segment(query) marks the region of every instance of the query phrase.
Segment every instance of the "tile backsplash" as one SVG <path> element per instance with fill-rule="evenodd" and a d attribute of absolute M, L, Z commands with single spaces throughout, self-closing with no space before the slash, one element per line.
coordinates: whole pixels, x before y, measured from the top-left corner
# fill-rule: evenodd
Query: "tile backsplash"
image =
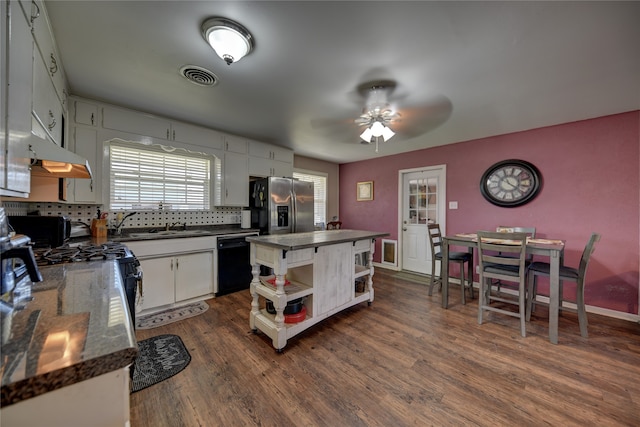
<path fill-rule="evenodd" d="M 187 226 L 233 224 L 240 224 L 242 207 L 219 207 L 208 211 L 199 211 L 155 210 L 140 211 L 135 215 L 128 218 L 121 227 L 126 228 L 163 227 L 168 223 L 186 222 Z M 64 215 L 70 217 L 72 221 L 78 221 L 90 224 L 91 220 L 97 217 L 97 210 L 104 208 L 99 205 L 84 205 L 51 203 L 41 202 L 37 203 L 17 202 L 4 202 L 2 204 L 7 215 L 15 216 L 26 215 L 31 212 L 39 211 L 40 215 L 49 216 Z M 109 222 L 115 221 L 116 213 L 109 212 L 108 218 Z M 133 211 L 120 211 L 125 215 Z"/>

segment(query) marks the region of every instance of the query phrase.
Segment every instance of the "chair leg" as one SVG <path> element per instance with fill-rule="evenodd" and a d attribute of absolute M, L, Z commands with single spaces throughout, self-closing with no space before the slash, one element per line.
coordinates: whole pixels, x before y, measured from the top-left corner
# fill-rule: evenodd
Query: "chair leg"
<path fill-rule="evenodd" d="M 479 291 L 478 314 L 478 324 L 482 324 L 483 320 L 483 308 L 486 303 L 485 285 L 482 275 L 480 276 L 479 285 Z"/>
<path fill-rule="evenodd" d="M 431 276 L 430 281 L 428 293 L 429 296 L 432 296 L 433 288 L 435 284 L 436 281 L 435 276 L 435 258 L 432 258 L 431 272 Z"/>
<path fill-rule="evenodd" d="M 469 289 L 471 300 L 475 299 L 474 298 L 473 281 L 473 262 L 469 261 L 471 262 L 468 262 L 468 273 Z"/>
<path fill-rule="evenodd" d="M 526 287 L 525 283 L 520 283 L 519 288 L 519 307 L 521 334 L 522 337 L 526 337 L 526 296 L 525 287 Z"/>
<path fill-rule="evenodd" d="M 531 315 L 534 308 L 534 302 L 536 298 L 537 277 L 534 272 L 529 272 L 528 277 L 527 303 L 526 317 L 526 321 L 530 321 Z"/>
<path fill-rule="evenodd" d="M 460 278 L 461 286 L 462 300 L 462 304 L 465 305 L 466 304 L 465 293 L 465 279 L 464 266 L 464 262 L 460 262 Z"/>
<path fill-rule="evenodd" d="M 586 314 L 586 310 L 584 298 L 584 285 L 582 281 L 577 282 L 577 305 L 579 324 L 580 328 L 581 336 L 588 339 L 588 323 Z"/>

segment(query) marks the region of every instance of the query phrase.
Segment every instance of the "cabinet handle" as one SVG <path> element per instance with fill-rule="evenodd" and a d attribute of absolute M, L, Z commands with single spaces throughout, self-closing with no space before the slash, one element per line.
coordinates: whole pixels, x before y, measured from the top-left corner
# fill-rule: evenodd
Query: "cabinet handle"
<path fill-rule="evenodd" d="M 90 192 L 93 192 L 93 179 L 91 179 L 90 182 Z"/>
<path fill-rule="evenodd" d="M 172 133 L 172 140 L 176 141 L 175 140 L 175 130 L 173 130 Z"/>
<path fill-rule="evenodd" d="M 53 77 L 54 75 L 58 70 L 57 62 L 52 52 L 51 54 L 51 65 L 49 69 L 51 76 Z"/>
<path fill-rule="evenodd" d="M 95 125 L 94 118 L 95 120 L 94 113 L 91 113 L 91 118 L 90 118 L 92 126 L 93 125 Z"/>
<path fill-rule="evenodd" d="M 179 259 L 176 259 L 176 271 L 179 267 Z"/>
<path fill-rule="evenodd" d="M 170 262 L 170 268 L 173 272 L 173 258 Z"/>
<path fill-rule="evenodd" d="M 57 124 L 53 113 L 50 109 L 49 112 L 49 113 L 51 120 L 47 127 L 48 127 L 49 131 L 52 131 L 53 129 L 56 125 Z"/>
<path fill-rule="evenodd" d="M 32 13 L 30 18 L 31 22 L 31 25 L 40 15 L 40 10 L 38 5 L 34 2 L 32 2 Z M 35 9 L 35 14 L 34 11 L 34 7 Z"/>
<path fill-rule="evenodd" d="M 170 133 L 170 131 L 167 127 L 166 135 L 166 139 L 169 139 Z"/>

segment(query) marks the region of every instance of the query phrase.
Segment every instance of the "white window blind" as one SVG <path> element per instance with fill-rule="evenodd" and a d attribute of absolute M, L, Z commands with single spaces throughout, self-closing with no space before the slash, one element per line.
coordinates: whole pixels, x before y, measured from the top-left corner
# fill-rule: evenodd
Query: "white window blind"
<path fill-rule="evenodd" d="M 110 206 L 111 210 L 128 209 L 156 209 L 160 207 L 176 210 L 210 210 L 210 160 L 202 156 L 171 153 L 149 149 L 111 144 L 109 148 L 110 180 Z"/>
<path fill-rule="evenodd" d="M 314 183 L 314 224 L 322 223 L 326 223 L 326 208 L 327 204 L 326 195 L 327 179 L 326 174 L 322 175 L 321 173 L 307 172 L 293 172 L 293 177 L 302 181 L 309 181 Z"/>

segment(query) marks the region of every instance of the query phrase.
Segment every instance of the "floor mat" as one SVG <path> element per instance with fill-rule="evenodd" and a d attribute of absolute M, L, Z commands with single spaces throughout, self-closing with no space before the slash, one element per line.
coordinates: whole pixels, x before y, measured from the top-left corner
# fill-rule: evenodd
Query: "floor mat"
<path fill-rule="evenodd" d="M 138 342 L 139 353 L 134 363 L 133 370 L 133 378 L 131 382 L 131 394 L 167 379 L 182 371 L 191 362 L 191 357 L 184 345 L 180 337 L 176 335 L 166 334 L 143 340 Z"/>
<path fill-rule="evenodd" d="M 136 329 L 149 329 L 161 326 L 199 315 L 207 311 L 209 307 L 207 303 L 203 301 L 200 301 L 190 304 L 166 310 L 156 313 L 136 318 Z"/>

